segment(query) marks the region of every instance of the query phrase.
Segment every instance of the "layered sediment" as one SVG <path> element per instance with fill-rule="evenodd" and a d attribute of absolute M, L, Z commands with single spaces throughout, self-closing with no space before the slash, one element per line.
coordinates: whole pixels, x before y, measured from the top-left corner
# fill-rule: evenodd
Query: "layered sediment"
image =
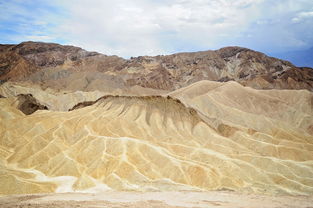
<path fill-rule="evenodd" d="M 222 83 L 218 82 L 203 81 L 163 95 L 138 96 L 114 95 L 102 95 L 89 100 L 77 100 L 73 93 L 68 92 L 66 100 L 72 105 L 62 110 L 38 110 L 29 115 L 22 113 L 16 105 L 17 98 L 13 95 L 0 99 L 0 136 L 1 194 L 13 194 L 51 192 L 118 190 L 154 191 L 205 190 L 231 190 L 251 193 L 313 195 L 313 140 L 312 130 L 313 122 L 312 93 L 306 90 L 273 90 L 269 91 L 252 89 L 233 82 Z M 37 97 L 50 95 L 49 90 L 43 91 L 37 90 L 36 99 L 41 102 Z M 2 94 L 9 93 L 7 88 L 1 90 Z M 57 106 L 57 102 L 50 102 L 50 106 Z M 25 91 L 25 87 L 16 87 Z"/>

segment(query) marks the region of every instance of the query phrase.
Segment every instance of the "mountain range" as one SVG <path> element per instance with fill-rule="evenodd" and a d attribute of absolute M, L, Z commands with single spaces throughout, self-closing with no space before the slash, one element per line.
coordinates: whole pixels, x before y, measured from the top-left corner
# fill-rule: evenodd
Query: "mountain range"
<path fill-rule="evenodd" d="M 127 59 L 116 56 L 109 56 L 94 52 L 89 52 L 77 47 L 54 44 L 30 42 L 26 42 L 16 45 L 0 45 L 0 79 L 2 82 L 9 81 L 27 81 L 47 87 L 59 89 L 79 90 L 88 91 L 97 89 L 100 90 L 121 88 L 126 88 L 134 86 L 140 86 L 146 88 L 165 90 L 173 90 L 181 88 L 202 80 L 207 80 L 224 82 L 233 80 L 245 86 L 249 86 L 258 89 L 307 89 L 312 91 L 313 87 L 313 69 L 306 67 L 297 67 L 289 62 L 271 57 L 266 56 L 265 54 L 244 48 L 236 47 L 228 47 L 213 51 L 207 51 L 191 53 L 181 53 L 164 56 L 143 56 Z"/>

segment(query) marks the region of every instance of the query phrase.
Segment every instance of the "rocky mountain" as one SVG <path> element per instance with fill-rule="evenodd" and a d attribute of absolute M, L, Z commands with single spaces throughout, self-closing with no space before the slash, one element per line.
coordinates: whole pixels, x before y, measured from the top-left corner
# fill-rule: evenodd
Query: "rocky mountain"
<path fill-rule="evenodd" d="M 0 45 L 0 80 L 4 82 L 9 80 L 14 81 L 29 81 L 40 85 L 45 88 L 91 91 L 96 89 L 101 90 L 112 90 L 117 88 L 124 89 L 133 86 L 165 90 L 173 90 L 184 87 L 201 80 L 208 80 L 224 82 L 232 80 L 240 83 L 245 86 L 249 86 L 258 89 L 304 89 L 313 90 L 313 70 L 310 68 L 299 68 L 286 61 L 266 56 L 265 54 L 244 48 L 236 47 L 229 47 L 214 51 L 207 51 L 191 53 L 181 53 L 163 56 L 144 56 L 132 58 L 128 60 L 115 56 L 108 56 L 94 52 L 89 52 L 77 47 L 46 43 L 26 42 L 16 45 Z"/>

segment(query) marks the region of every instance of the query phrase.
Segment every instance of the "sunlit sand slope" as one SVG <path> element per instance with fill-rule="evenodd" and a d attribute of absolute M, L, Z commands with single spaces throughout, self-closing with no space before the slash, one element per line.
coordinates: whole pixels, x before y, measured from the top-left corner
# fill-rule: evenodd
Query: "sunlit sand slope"
<path fill-rule="evenodd" d="M 94 191 L 111 189 L 120 190 L 140 190 L 144 191 L 163 190 L 219 190 L 226 189 L 259 193 L 276 194 L 313 194 L 313 178 L 312 93 L 305 91 L 260 91 L 244 87 L 233 82 L 223 83 L 203 81 L 163 96 L 105 96 L 94 102 L 81 103 L 77 108 L 67 112 L 41 110 L 27 116 L 16 109 L 12 103 L 17 101 L 13 98 L 0 98 L 0 182 L 0 194 L 36 193 L 41 192 Z"/>

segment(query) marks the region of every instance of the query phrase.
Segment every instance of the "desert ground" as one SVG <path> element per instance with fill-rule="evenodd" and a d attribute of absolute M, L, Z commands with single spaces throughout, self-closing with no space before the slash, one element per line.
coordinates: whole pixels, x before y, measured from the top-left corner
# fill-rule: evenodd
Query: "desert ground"
<path fill-rule="evenodd" d="M 205 207 L 232 208 L 313 208 L 313 197 L 307 196 L 274 196 L 250 194 L 225 191 L 203 192 L 187 192 L 182 191 L 178 192 L 117 192 L 113 191 L 94 194 L 92 193 L 67 193 L 45 194 L 38 194 L 16 195 L 6 196 L 0 197 L 0 208 L 10 208 L 14 207 L 23 208 L 29 207 L 44 208 L 52 208 L 56 207 L 61 208 L 83 207 L 94 208 L 104 207 L 111 208 L 120 208 L 124 207 L 131 208 L 139 207 L 148 208 L 171 208 L 186 207 L 201 208 Z"/>

